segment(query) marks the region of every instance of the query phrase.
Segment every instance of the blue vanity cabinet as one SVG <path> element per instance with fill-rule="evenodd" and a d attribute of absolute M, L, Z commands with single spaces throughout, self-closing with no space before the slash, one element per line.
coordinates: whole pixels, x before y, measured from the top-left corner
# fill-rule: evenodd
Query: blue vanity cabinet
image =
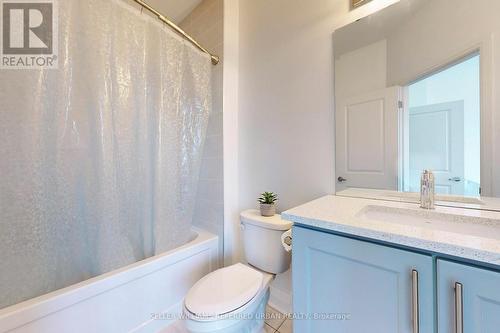
<path fill-rule="evenodd" d="M 433 262 L 430 256 L 415 253 L 300 227 L 293 227 L 293 259 L 294 331 L 301 333 L 358 333 L 362 332 L 407 333 L 414 333 L 412 317 L 413 309 L 417 309 L 420 333 L 434 332 L 433 269 Z M 412 300 L 418 286 L 418 303 Z M 418 280 L 418 285 L 412 282 Z"/>
<path fill-rule="evenodd" d="M 438 333 L 496 333 L 500 332 L 500 273 L 444 260 L 438 260 L 437 267 L 437 272 L 438 282 L 437 289 L 438 311 Z M 457 328 L 456 320 L 459 320 L 458 326 L 463 325 L 463 329 Z"/>

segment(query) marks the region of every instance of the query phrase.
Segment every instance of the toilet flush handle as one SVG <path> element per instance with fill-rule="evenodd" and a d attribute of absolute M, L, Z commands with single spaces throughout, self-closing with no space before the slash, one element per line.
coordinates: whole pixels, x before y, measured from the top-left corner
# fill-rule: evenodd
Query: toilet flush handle
<path fill-rule="evenodd" d="M 286 252 L 290 252 L 292 249 L 292 241 L 293 243 L 292 236 L 292 231 L 291 229 L 286 231 L 281 235 L 281 242 Z"/>

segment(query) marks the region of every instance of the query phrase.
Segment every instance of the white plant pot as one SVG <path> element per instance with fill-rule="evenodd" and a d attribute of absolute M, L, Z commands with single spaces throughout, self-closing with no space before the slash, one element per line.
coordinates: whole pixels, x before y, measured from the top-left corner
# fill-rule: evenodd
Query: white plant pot
<path fill-rule="evenodd" d="M 260 204 L 260 211 L 262 216 L 269 217 L 274 216 L 276 213 L 276 205 L 274 204 Z"/>

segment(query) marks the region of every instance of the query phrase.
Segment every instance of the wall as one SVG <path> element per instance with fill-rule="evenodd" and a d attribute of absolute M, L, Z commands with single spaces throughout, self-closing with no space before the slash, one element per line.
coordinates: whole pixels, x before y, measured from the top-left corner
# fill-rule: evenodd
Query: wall
<path fill-rule="evenodd" d="M 224 180 L 236 183 L 239 189 L 237 204 L 232 206 L 231 221 L 225 222 L 237 224 L 237 211 L 256 207 L 256 197 L 263 191 L 276 191 L 280 197 L 278 210 L 282 211 L 334 191 L 334 146 L 332 33 L 337 28 L 393 3 L 398 0 L 375 0 L 353 11 L 349 11 L 349 1 L 317 0 L 313 2 L 297 0 L 253 1 L 239 1 L 239 35 L 231 38 L 238 38 L 239 48 L 239 88 L 237 92 L 225 89 L 224 99 L 237 95 L 238 101 L 234 106 L 238 110 L 230 109 L 224 112 L 238 113 L 232 125 L 238 127 L 238 147 L 225 154 L 236 154 L 239 166 L 237 178 Z M 238 228 L 233 228 L 234 235 L 225 236 L 238 245 Z M 237 255 L 232 258 L 237 261 Z"/>
<path fill-rule="evenodd" d="M 240 244 L 239 239 L 239 150 L 239 120 L 239 56 L 240 52 L 239 43 L 239 6 L 240 0 L 224 0 L 224 66 L 225 68 L 223 76 L 223 107 L 224 113 L 223 122 L 224 144 L 223 142 L 224 158 L 224 260 L 227 265 L 239 261 L 239 253 L 238 248 Z"/>
<path fill-rule="evenodd" d="M 323 0 L 308 1 L 300 0 L 226 0 L 224 20 L 226 24 L 224 34 L 225 54 L 224 115 L 224 178 L 226 191 L 225 200 L 225 256 L 227 264 L 241 260 L 241 241 L 239 233 L 239 211 L 256 207 L 256 199 L 261 191 L 275 191 L 280 195 L 279 210 L 282 211 L 334 191 L 334 172 L 333 67 L 332 34 L 335 29 L 391 4 L 399 0 L 375 0 L 353 11 L 349 11 L 349 1 Z M 289 281 L 285 275 L 282 285 L 273 284 L 274 288 L 287 292 Z"/>
<path fill-rule="evenodd" d="M 480 5 L 477 1 L 471 0 L 442 0 L 438 1 L 431 1 L 421 8 L 408 20 L 388 36 L 388 85 L 405 84 L 413 81 L 418 77 L 453 60 L 462 55 L 470 48 L 477 48 L 479 44 L 489 39 L 500 31 L 500 24 L 497 13 L 500 9 L 500 2 L 493 0 L 483 0 Z M 451 8 L 453 8 L 453 15 L 449 15 Z"/>
<path fill-rule="evenodd" d="M 353 51 L 340 55 L 335 61 L 335 95 L 336 99 L 353 97 L 379 89 L 383 89 L 387 87 L 387 44 L 385 39 L 380 41 L 370 44 Z"/>
<path fill-rule="evenodd" d="M 391 2 L 385 1 L 376 1 L 349 13 L 349 1 L 318 0 L 311 2 L 296 0 L 278 0 L 271 2 L 263 0 L 240 1 L 240 54 L 239 121 L 240 209 L 255 207 L 258 194 L 264 190 L 276 191 L 280 196 L 279 209 L 284 210 L 334 191 L 334 151 L 332 35 L 335 28 L 365 15 Z"/>
<path fill-rule="evenodd" d="M 221 57 L 220 63 L 212 68 L 212 81 L 213 109 L 210 116 L 203 156 L 193 224 L 219 236 L 221 249 L 223 248 L 224 219 L 223 141 L 223 108 L 222 104 L 223 72 L 224 63 L 223 56 L 223 0 L 204 0 L 178 25 L 207 49 Z"/>
<path fill-rule="evenodd" d="M 178 24 L 192 12 L 203 0 L 179 0 L 175 1 L 155 0 L 148 0 L 147 3 L 164 15 L 168 15 L 168 18 L 176 24 Z"/>

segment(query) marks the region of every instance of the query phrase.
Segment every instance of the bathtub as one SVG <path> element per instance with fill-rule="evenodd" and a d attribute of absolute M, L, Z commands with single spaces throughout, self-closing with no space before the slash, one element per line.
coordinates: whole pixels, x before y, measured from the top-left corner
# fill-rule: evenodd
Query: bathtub
<path fill-rule="evenodd" d="M 149 258 L 122 268 L 47 294 L 0 310 L 0 332 L 25 333 L 57 333 L 61 332 L 82 333 L 91 333 L 157 332 L 179 319 L 178 314 L 182 313 L 182 300 L 191 286 L 203 276 L 218 268 L 218 237 L 200 229 L 193 229 L 193 239 L 188 243 L 171 251 Z"/>

